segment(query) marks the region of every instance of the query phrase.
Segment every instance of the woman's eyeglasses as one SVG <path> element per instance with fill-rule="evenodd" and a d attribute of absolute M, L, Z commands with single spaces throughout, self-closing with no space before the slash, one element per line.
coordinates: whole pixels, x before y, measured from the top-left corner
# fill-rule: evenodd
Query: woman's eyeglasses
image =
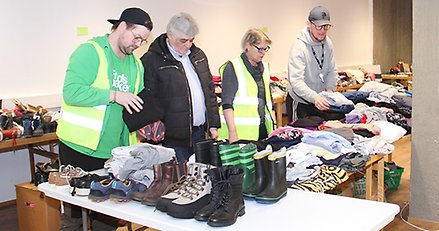
<path fill-rule="evenodd" d="M 268 52 L 270 50 L 270 46 L 264 47 L 259 47 L 255 45 L 253 45 L 254 49 L 255 47 L 259 53 L 266 52 Z"/>

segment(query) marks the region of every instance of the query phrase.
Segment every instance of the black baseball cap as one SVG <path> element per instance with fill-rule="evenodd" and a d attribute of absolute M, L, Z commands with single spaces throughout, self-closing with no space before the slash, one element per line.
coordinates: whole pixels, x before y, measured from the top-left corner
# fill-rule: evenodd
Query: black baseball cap
<path fill-rule="evenodd" d="M 149 15 L 143 10 L 139 8 L 126 8 L 122 13 L 119 19 L 108 19 L 107 21 L 113 24 L 114 24 L 120 21 L 125 21 L 125 22 L 144 26 L 150 30 L 152 30 L 153 26 L 153 24 Z"/>
<path fill-rule="evenodd" d="M 330 20 L 330 16 L 329 12 L 325 7 L 321 6 L 317 6 L 312 9 L 309 14 L 308 20 L 313 23 L 317 26 L 327 25 L 331 25 Z"/>

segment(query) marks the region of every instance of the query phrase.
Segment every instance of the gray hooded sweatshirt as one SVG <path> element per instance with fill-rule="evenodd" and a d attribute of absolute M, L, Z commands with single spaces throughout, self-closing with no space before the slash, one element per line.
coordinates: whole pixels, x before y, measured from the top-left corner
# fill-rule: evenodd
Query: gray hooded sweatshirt
<path fill-rule="evenodd" d="M 310 32 L 308 27 L 305 27 L 300 33 L 295 43 L 290 51 L 288 66 L 289 89 L 289 93 L 296 102 L 307 103 L 314 103 L 315 99 L 320 92 L 325 91 L 336 91 L 336 81 L 337 73 L 332 42 L 328 36 L 321 42 L 315 42 L 311 37 Z M 324 53 L 322 69 L 319 64 L 316 60 L 316 56 L 320 63 L 322 63 L 322 50 Z M 313 48 L 315 52 L 315 57 L 313 54 Z"/>

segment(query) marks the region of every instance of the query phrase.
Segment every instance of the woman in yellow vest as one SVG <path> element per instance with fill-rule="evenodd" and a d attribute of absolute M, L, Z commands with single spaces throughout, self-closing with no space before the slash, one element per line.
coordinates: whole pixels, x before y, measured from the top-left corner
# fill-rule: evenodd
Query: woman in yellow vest
<path fill-rule="evenodd" d="M 270 48 L 271 40 L 261 29 L 251 28 L 245 34 L 242 40 L 242 45 L 243 53 L 238 57 L 223 64 L 220 69 L 220 74 L 222 78 L 222 111 L 220 111 L 221 117 L 221 128 L 219 131 L 219 138 L 222 139 L 228 138 L 230 143 L 240 140 L 260 140 L 266 138 L 273 131 L 272 100 L 269 86 L 270 72 L 267 64 L 261 61 Z"/>

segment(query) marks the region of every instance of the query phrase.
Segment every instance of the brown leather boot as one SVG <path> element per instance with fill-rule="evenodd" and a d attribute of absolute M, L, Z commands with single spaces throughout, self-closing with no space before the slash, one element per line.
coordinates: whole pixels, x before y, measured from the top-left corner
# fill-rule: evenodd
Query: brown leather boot
<path fill-rule="evenodd" d="M 185 160 L 175 165 L 175 174 L 176 178 L 174 180 L 173 178 L 173 183 L 179 182 L 182 177 L 187 175 L 188 173 L 187 161 Z"/>
<path fill-rule="evenodd" d="M 160 173 L 156 175 L 160 177 L 160 181 L 154 181 L 150 188 L 142 199 L 142 204 L 148 205 L 151 206 L 155 206 L 158 200 L 163 193 L 170 184 L 172 183 L 174 176 L 175 167 L 171 164 L 171 165 L 167 164 L 163 164 L 158 166 L 159 167 L 154 166 L 154 169 L 159 169 L 161 170 L 156 171 Z"/>
<path fill-rule="evenodd" d="M 170 161 L 165 163 L 159 164 L 153 166 L 154 174 L 154 179 L 150 186 L 150 187 L 143 191 L 139 192 L 133 192 L 131 196 L 133 200 L 140 201 L 142 201 L 144 197 L 148 195 L 150 193 L 149 191 L 155 188 L 160 184 L 161 184 L 162 172 L 163 166 L 166 165 L 172 166 L 174 169 L 173 173 L 174 172 L 172 180 L 172 183 L 175 183 L 179 181 L 183 176 L 187 175 L 187 161 L 182 162 L 178 164 L 175 158 L 175 157 Z"/>
<path fill-rule="evenodd" d="M 156 187 L 160 184 L 162 176 L 162 172 L 161 165 L 157 164 L 155 165 L 153 165 L 154 179 L 150 186 L 144 191 L 138 192 L 134 192 L 131 194 L 131 198 L 134 200 L 138 201 L 142 201 L 144 197 L 148 194 L 149 194 L 149 191 Z"/>

